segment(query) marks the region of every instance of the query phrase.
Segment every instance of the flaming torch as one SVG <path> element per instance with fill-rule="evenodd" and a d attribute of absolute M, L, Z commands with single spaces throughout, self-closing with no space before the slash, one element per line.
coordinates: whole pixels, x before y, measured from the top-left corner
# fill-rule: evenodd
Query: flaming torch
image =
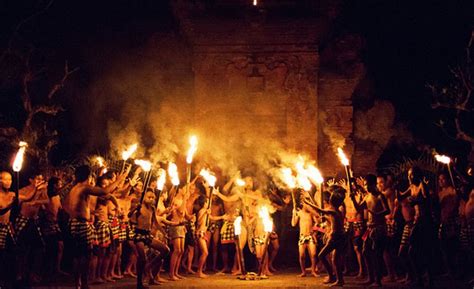
<path fill-rule="evenodd" d="M 264 263 L 265 261 L 268 248 L 269 239 L 270 235 L 273 230 L 273 223 L 271 218 L 267 207 L 263 205 L 259 211 L 259 215 L 262 220 L 264 228 L 265 234 L 266 232 L 263 251 L 262 256 L 260 261 L 259 259 L 259 270 L 258 275 L 261 277 L 264 269 Z"/>
<path fill-rule="evenodd" d="M 319 197 L 320 203 L 320 207 L 324 209 L 323 194 L 322 189 L 322 185 L 324 181 L 324 178 L 323 178 L 321 173 L 320 172 L 316 167 L 312 165 L 308 165 L 306 170 L 308 175 L 308 178 L 317 185 L 320 196 Z"/>
<path fill-rule="evenodd" d="M 246 184 L 246 183 L 243 179 L 239 178 L 237 180 L 236 178 L 235 184 L 240 187 L 244 187 Z"/>
<path fill-rule="evenodd" d="M 98 156 L 97 158 L 96 156 L 96 161 L 99 168 L 100 175 L 105 175 L 103 174 L 107 173 L 107 167 L 105 163 L 105 161 L 103 157 Z"/>
<path fill-rule="evenodd" d="M 138 206 L 137 213 L 137 219 L 140 214 L 141 207 L 144 199 L 144 197 L 148 187 L 151 174 L 151 164 L 149 161 L 143 160 L 135 160 L 135 164 L 140 166 L 144 172 L 144 176 L 143 189 Z"/>
<path fill-rule="evenodd" d="M 258 0 L 253 0 L 253 6 L 257 6 L 258 4 Z"/>
<path fill-rule="evenodd" d="M 138 147 L 138 144 L 134 143 L 136 144 L 131 145 L 128 149 L 122 152 L 122 157 L 123 161 L 121 173 L 122 172 L 124 171 L 127 160 L 135 153 Z"/>
<path fill-rule="evenodd" d="M 350 166 L 349 165 L 349 161 L 344 152 L 341 148 L 339 148 L 337 149 L 338 153 L 338 156 L 345 169 L 346 174 L 349 188 L 351 195 L 352 193 L 351 174 Z"/>
<path fill-rule="evenodd" d="M 197 137 L 194 135 L 190 137 L 189 141 L 190 147 L 187 153 L 186 162 L 187 163 L 186 168 L 186 194 L 190 193 L 189 192 L 189 186 L 191 178 L 191 166 L 195 152 L 197 151 L 197 146 L 198 142 Z"/>
<path fill-rule="evenodd" d="M 166 182 L 166 172 L 164 169 L 160 168 L 159 170 L 158 168 L 157 186 L 157 192 L 156 205 L 164 188 L 164 186 Z"/>
<path fill-rule="evenodd" d="M 18 201 L 19 187 L 20 171 L 21 171 L 23 164 L 25 152 L 28 145 L 26 142 L 20 141 L 19 144 L 19 149 L 16 155 L 12 166 L 13 170 L 16 174 L 17 180 L 17 186 L 16 195 Z"/>
<path fill-rule="evenodd" d="M 208 205 L 208 209 L 210 209 L 212 204 L 212 196 L 215 185 L 217 179 L 216 178 L 210 171 L 206 169 L 202 169 L 200 172 L 200 176 L 201 176 L 204 178 L 211 188 L 210 193 L 209 197 L 208 195 L 209 200 Z M 206 226 L 210 225 L 209 224 L 209 217 L 206 213 Z"/>
<path fill-rule="evenodd" d="M 282 168 L 281 171 L 282 176 L 283 180 L 289 189 L 290 189 L 293 203 L 293 207 L 295 210 L 296 206 L 296 203 L 294 194 L 294 190 L 296 186 L 296 181 L 295 177 L 294 177 L 291 169 L 289 168 Z"/>
<path fill-rule="evenodd" d="M 451 158 L 445 155 L 441 155 L 437 154 L 434 156 L 437 161 L 447 165 L 448 170 L 452 185 L 453 185 L 454 188 L 455 186 L 454 180 L 451 168 Z"/>
<path fill-rule="evenodd" d="M 180 183 L 178 172 L 178 169 L 176 164 L 172 162 L 171 161 L 168 165 L 168 175 L 170 179 L 172 184 L 175 188 L 177 190 L 173 191 L 176 193 L 178 189 L 178 187 Z M 174 198 L 174 193 L 172 196 L 171 193 L 169 197 L 170 199 L 170 203 Z"/>
<path fill-rule="evenodd" d="M 233 226 L 234 224 L 234 234 L 236 238 L 236 244 L 238 255 L 238 259 L 241 270 L 242 275 L 245 276 L 247 273 L 245 267 L 244 257 L 242 251 L 240 247 L 240 243 L 241 227 L 242 218 L 243 217 L 239 216 L 234 220 Z"/>

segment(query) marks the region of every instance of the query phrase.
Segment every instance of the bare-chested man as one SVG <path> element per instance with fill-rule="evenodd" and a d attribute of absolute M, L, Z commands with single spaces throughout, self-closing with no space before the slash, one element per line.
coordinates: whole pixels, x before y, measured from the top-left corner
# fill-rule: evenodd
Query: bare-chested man
<path fill-rule="evenodd" d="M 388 203 L 384 195 L 377 190 L 377 179 L 375 175 L 369 174 L 361 184 L 362 189 L 367 193 L 361 203 L 356 200 L 354 195 L 351 195 L 351 199 L 357 209 L 367 208 L 368 213 L 367 230 L 364 235 L 363 254 L 364 254 L 368 269 L 369 277 L 365 284 L 368 285 L 380 287 L 381 285 L 383 258 L 383 252 L 386 235 L 386 228 L 385 217 L 389 212 Z"/>
<path fill-rule="evenodd" d="M 196 229 L 196 225 L 192 217 L 195 201 L 200 197 L 199 192 L 196 188 L 194 180 L 189 186 L 189 196 L 186 202 L 186 218 L 188 221 L 186 224 L 185 247 L 186 245 L 185 254 L 185 258 L 183 258 L 183 262 L 185 266 L 184 266 L 187 274 L 193 274 L 197 273 L 192 270 L 192 266 L 194 258 L 195 252 L 196 243 L 194 238 Z"/>
<path fill-rule="evenodd" d="M 210 224 L 208 230 L 210 234 L 210 237 L 208 241 L 208 248 L 212 248 L 212 271 L 217 272 L 218 270 L 217 266 L 218 262 L 218 250 L 220 235 L 220 231 L 222 226 L 223 220 L 212 220 L 211 218 Z M 214 194 L 212 195 L 211 210 L 211 216 L 220 216 L 224 214 L 224 209 L 222 201 Z"/>
<path fill-rule="evenodd" d="M 47 183 L 40 173 L 34 173 L 29 179 L 29 185 L 19 190 L 20 206 L 20 212 L 15 221 L 14 228 L 18 245 L 20 249 L 17 255 L 18 264 L 19 268 L 17 276 L 17 280 L 22 280 L 25 282 L 39 283 L 40 279 L 39 269 L 42 251 L 44 247 L 44 241 L 39 224 L 39 219 L 38 214 L 41 207 L 49 202 L 47 195 Z M 33 261 L 28 262 L 29 259 Z"/>
<path fill-rule="evenodd" d="M 305 263 L 306 257 L 306 251 L 308 251 L 311 262 L 311 274 L 316 277 L 318 276 L 316 273 L 316 244 L 312 234 L 312 230 L 315 223 L 315 217 L 307 210 L 307 206 L 303 206 L 304 197 L 300 199 L 301 206 L 299 206 L 299 209 L 294 208 L 293 211 L 291 224 L 294 228 L 299 222 L 299 238 L 298 242 L 299 254 L 299 261 L 301 272 L 300 277 L 306 277 Z"/>
<path fill-rule="evenodd" d="M 388 205 L 389 209 L 389 214 L 385 215 L 386 223 L 386 244 L 384 248 L 383 256 L 387 270 L 388 275 L 387 282 L 394 282 L 396 279 L 396 273 L 394 263 L 396 256 L 398 247 L 397 232 L 397 225 L 395 221 L 394 208 L 394 203 L 396 195 L 395 190 L 391 187 L 386 175 L 381 174 L 377 176 L 377 189 L 384 195 L 387 200 Z"/>
<path fill-rule="evenodd" d="M 449 177 L 443 173 L 438 176 L 439 193 L 438 191 L 438 199 L 440 206 L 440 223 L 438 233 L 439 238 L 447 272 L 452 276 L 456 273 L 457 265 L 456 263 L 458 254 L 460 223 L 459 214 L 459 200 L 455 190 L 449 182 Z"/>
<path fill-rule="evenodd" d="M 312 202 L 305 202 L 304 207 L 315 217 L 321 214 L 325 216 L 329 224 L 329 229 L 324 236 L 326 240 L 325 245 L 321 250 L 318 257 L 322 262 L 328 273 L 328 277 L 324 282 L 332 287 L 344 285 L 343 274 L 343 270 L 344 262 L 343 258 L 346 241 L 344 226 L 344 220 L 343 213 L 339 210 L 342 204 L 346 193 L 344 188 L 334 185 L 329 187 L 330 197 L 328 207 L 326 210 L 314 205 Z M 334 265 L 330 264 L 326 257 L 334 250 L 335 251 L 334 258 Z M 334 275 L 333 268 L 334 266 L 336 270 L 336 275 Z"/>
<path fill-rule="evenodd" d="M 173 281 L 184 279 L 179 273 L 179 269 L 181 261 L 184 251 L 184 243 L 186 231 L 184 224 L 186 217 L 186 203 L 187 197 L 184 188 L 181 188 L 176 195 L 171 201 L 171 221 L 180 225 L 173 225 L 169 227 L 169 238 L 173 246 L 173 250 L 171 256 L 170 262 L 169 279 Z"/>
<path fill-rule="evenodd" d="M 12 264 L 14 262 L 11 248 L 14 244 L 14 237 L 11 228 L 10 218 L 11 210 L 15 203 L 15 193 L 10 190 L 12 183 L 12 177 L 10 173 L 3 170 L 0 174 L 0 285 L 6 286 L 13 281 L 14 272 Z"/>
<path fill-rule="evenodd" d="M 118 176 L 116 181 L 105 188 L 91 186 L 90 181 L 91 171 L 88 166 L 79 166 L 75 172 L 75 179 L 76 183 L 67 196 L 65 202 L 65 207 L 70 216 L 69 228 L 74 245 L 74 249 L 76 266 L 75 282 L 76 288 L 88 288 L 88 278 L 89 262 L 92 251 L 94 235 L 92 225 L 88 222 L 91 218 L 89 200 L 90 196 L 105 196 L 111 193 L 116 189 L 118 185 L 122 184 L 129 172 L 129 167 L 125 172 Z"/>

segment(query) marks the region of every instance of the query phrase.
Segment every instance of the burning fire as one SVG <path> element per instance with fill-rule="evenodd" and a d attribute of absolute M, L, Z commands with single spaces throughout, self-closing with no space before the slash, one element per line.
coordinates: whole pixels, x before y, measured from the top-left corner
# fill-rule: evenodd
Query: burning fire
<path fill-rule="evenodd" d="M 316 167 L 312 165 L 308 165 L 306 170 L 308 178 L 314 182 L 318 184 L 322 184 L 324 181 L 324 180 L 321 173 L 320 172 Z"/>
<path fill-rule="evenodd" d="M 253 0 L 253 5 L 256 6 L 257 6 L 258 2 L 258 0 Z"/>
<path fill-rule="evenodd" d="M 349 167 L 349 161 L 344 152 L 341 148 L 339 148 L 337 149 L 338 153 L 338 156 L 342 164 L 347 167 L 348 165 Z"/>
<path fill-rule="evenodd" d="M 246 185 L 246 183 L 243 179 L 239 178 L 237 179 L 236 179 L 235 183 L 237 184 L 235 185 L 242 187 Z"/>
<path fill-rule="evenodd" d="M 161 191 L 162 191 L 166 182 L 166 171 L 164 169 L 160 168 L 158 171 L 157 184 L 157 189 Z"/>
<path fill-rule="evenodd" d="M 281 171 L 283 180 L 288 187 L 290 189 L 294 189 L 296 186 L 296 181 L 295 177 L 294 177 L 291 169 L 289 168 L 282 168 Z"/>
<path fill-rule="evenodd" d="M 152 166 L 150 162 L 145 160 L 143 160 L 137 159 L 139 160 L 135 160 L 135 164 L 140 166 L 145 172 L 149 172 L 151 170 L 151 166 Z"/>
<path fill-rule="evenodd" d="M 447 165 L 451 163 L 451 158 L 445 155 L 439 155 L 437 154 L 434 156 L 437 161 Z"/>
<path fill-rule="evenodd" d="M 240 216 L 238 216 L 235 220 L 233 224 L 234 226 L 234 234 L 238 236 L 241 234 L 241 227 L 242 217 Z"/>
<path fill-rule="evenodd" d="M 129 159 L 136 151 L 138 147 L 138 144 L 134 143 L 136 144 L 131 145 L 127 150 L 122 152 L 122 159 L 125 161 Z"/>
<path fill-rule="evenodd" d="M 189 140 L 190 146 L 190 147 L 187 154 L 186 162 L 189 164 L 191 164 L 193 159 L 193 157 L 195 153 L 197 150 L 197 146 L 198 142 L 197 137 L 193 135 L 194 136 L 191 136 Z"/>
<path fill-rule="evenodd" d="M 172 183 L 174 186 L 178 186 L 180 184 L 180 180 L 179 179 L 177 165 L 172 162 L 170 162 L 168 166 L 168 174 L 170 178 Z"/>
<path fill-rule="evenodd" d="M 28 145 L 26 142 L 20 141 L 19 145 L 19 149 L 15 157 L 13 164 L 13 170 L 16 172 L 20 172 L 20 171 L 22 168 L 24 157 L 25 152 Z"/>
<path fill-rule="evenodd" d="M 267 207 L 266 206 L 262 206 L 259 211 L 259 215 L 263 222 L 265 232 L 270 233 L 273 231 L 273 223 L 271 218 Z"/>
<path fill-rule="evenodd" d="M 199 174 L 201 176 L 202 176 L 211 187 L 214 187 L 217 179 L 216 178 L 213 174 L 213 173 L 206 169 L 202 169 Z"/>
<path fill-rule="evenodd" d="M 96 159 L 98 166 L 102 168 L 103 167 L 105 167 L 105 161 L 102 157 L 98 156 L 97 158 L 96 156 Z"/>
<path fill-rule="evenodd" d="M 308 178 L 308 174 L 306 170 L 304 168 L 304 160 L 300 155 L 296 164 L 297 165 L 295 165 L 297 173 L 297 178 L 296 178 L 298 186 L 302 188 L 306 191 L 310 190 L 312 185 Z"/>

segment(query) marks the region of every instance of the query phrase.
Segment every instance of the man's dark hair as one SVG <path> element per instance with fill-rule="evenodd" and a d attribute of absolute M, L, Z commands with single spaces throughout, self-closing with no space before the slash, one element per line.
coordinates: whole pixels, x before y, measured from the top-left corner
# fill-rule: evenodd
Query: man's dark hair
<path fill-rule="evenodd" d="M 58 184 L 60 179 L 56 177 L 52 177 L 48 180 L 48 184 L 47 191 L 48 197 L 53 197 L 58 195 L 59 193 L 55 188 L 57 184 Z"/>
<path fill-rule="evenodd" d="M 383 173 L 379 173 L 378 175 L 377 173 L 377 178 L 382 178 L 383 180 L 387 180 L 387 175 Z"/>
<path fill-rule="evenodd" d="M 75 176 L 76 182 L 82 182 L 86 181 L 89 177 L 91 173 L 90 167 L 87 165 L 82 165 L 78 167 L 77 167 L 75 171 Z"/>
<path fill-rule="evenodd" d="M 338 185 L 333 185 L 329 187 L 328 191 L 330 192 L 330 196 L 329 201 L 335 208 L 337 208 L 342 205 L 344 198 L 345 198 L 346 190 L 342 187 Z"/>

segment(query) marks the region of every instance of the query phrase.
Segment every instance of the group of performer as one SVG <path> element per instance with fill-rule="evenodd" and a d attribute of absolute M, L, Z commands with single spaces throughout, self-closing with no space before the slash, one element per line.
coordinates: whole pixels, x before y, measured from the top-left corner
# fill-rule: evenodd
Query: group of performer
<path fill-rule="evenodd" d="M 88 288 L 89 284 L 113 282 L 126 276 L 136 278 L 138 288 L 146 288 L 145 284 L 151 285 L 186 279 L 183 273 L 207 278 L 206 271 L 239 274 L 245 273 L 244 250 L 249 251 L 254 255 L 262 278 L 275 274 L 275 262 L 279 249 L 279 237 L 275 230 L 268 232 L 259 211 L 264 207 L 272 214 L 278 211 L 291 211 L 291 226 L 299 228 L 298 248 L 301 277 L 307 276 L 306 260 L 310 260 L 310 275 L 317 277 L 325 275 L 324 283 L 334 286 L 344 286 L 344 276 L 355 275 L 364 285 L 381 286 L 385 282 L 402 282 L 419 285 L 432 285 L 434 274 L 439 275 L 439 269 L 435 268 L 437 252 L 442 252 L 442 272 L 454 278 L 472 278 L 474 239 L 474 191 L 471 182 L 467 182 L 462 189 L 455 189 L 444 172 L 438 175 L 437 184 L 428 183 L 417 166 L 407 171 L 408 187 L 405 191 L 395 189 L 392 176 L 371 174 L 349 182 L 331 180 L 320 189 L 306 191 L 302 189 L 289 190 L 255 185 L 251 177 L 244 178 L 244 184 L 236 184 L 239 175 L 229 178 L 221 188 L 212 186 L 203 178 L 198 176 L 187 184 L 159 190 L 156 181 L 144 182 L 143 173 L 139 167 L 132 172 L 130 165 L 121 170 L 96 173 L 87 164 L 75 168 L 74 182 L 66 187 L 62 178 L 52 177 L 46 180 L 41 172 L 30 173 L 29 184 L 16 193 L 12 188 L 12 174 L 5 170 L 0 175 L 0 287 L 11 285 L 53 281 L 60 275 L 67 275 L 62 271 L 66 250 L 71 251 L 74 266 L 72 270 L 77 288 Z M 235 219 L 242 217 L 238 237 L 234 231 Z M 167 271 L 167 279 L 161 276 L 165 267 Z"/>

